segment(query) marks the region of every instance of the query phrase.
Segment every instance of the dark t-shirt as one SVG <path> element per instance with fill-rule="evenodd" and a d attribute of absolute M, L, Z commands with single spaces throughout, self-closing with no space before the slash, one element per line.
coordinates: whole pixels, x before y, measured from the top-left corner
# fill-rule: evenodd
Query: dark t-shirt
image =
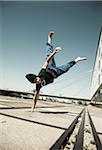
<path fill-rule="evenodd" d="M 49 73 L 47 69 L 41 69 L 38 75 L 38 77 L 40 77 L 42 81 L 41 84 L 36 84 L 36 89 L 37 91 L 40 90 L 41 87 L 53 82 L 54 78 L 54 76 L 50 73 Z"/>

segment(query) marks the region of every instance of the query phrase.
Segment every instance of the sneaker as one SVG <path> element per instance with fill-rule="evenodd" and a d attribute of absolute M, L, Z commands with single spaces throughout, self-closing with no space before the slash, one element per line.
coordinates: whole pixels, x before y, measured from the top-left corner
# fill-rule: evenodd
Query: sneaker
<path fill-rule="evenodd" d="M 84 61 L 82 60 L 87 60 L 87 58 L 85 57 L 77 57 L 75 60 L 75 62 Z"/>
<path fill-rule="evenodd" d="M 48 36 L 51 37 L 53 37 L 51 36 L 55 33 L 53 31 L 49 31 L 51 32 L 48 32 Z"/>

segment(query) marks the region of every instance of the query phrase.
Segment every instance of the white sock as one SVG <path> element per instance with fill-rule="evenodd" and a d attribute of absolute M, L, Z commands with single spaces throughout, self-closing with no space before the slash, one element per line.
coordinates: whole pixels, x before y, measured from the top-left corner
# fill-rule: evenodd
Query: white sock
<path fill-rule="evenodd" d="M 75 63 L 76 62 L 82 61 L 88 59 L 85 57 L 78 57 L 75 59 Z"/>
<path fill-rule="evenodd" d="M 51 44 L 52 42 L 51 36 L 50 38 L 48 35 L 48 43 Z"/>

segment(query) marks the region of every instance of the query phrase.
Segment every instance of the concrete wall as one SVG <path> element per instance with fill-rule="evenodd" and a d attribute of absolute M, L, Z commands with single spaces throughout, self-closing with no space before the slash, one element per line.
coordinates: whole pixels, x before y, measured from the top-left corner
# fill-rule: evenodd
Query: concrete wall
<path fill-rule="evenodd" d="M 91 101 L 92 100 L 93 101 L 102 102 L 102 82 L 100 86 L 101 87 L 99 87 L 92 97 Z"/>
<path fill-rule="evenodd" d="M 101 32 L 100 32 L 98 44 L 96 54 L 94 66 L 93 70 L 92 79 L 91 93 L 91 97 L 93 97 L 93 96 L 102 83 L 102 29 L 101 27 Z"/>

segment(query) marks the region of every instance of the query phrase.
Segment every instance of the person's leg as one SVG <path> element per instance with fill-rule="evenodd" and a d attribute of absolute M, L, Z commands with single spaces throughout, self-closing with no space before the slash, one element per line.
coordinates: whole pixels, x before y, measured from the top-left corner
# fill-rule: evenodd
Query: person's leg
<path fill-rule="evenodd" d="M 57 72 L 57 77 L 68 71 L 70 68 L 76 64 L 77 63 L 73 60 L 74 61 L 71 61 L 61 66 L 57 67 L 56 66 Z"/>
<path fill-rule="evenodd" d="M 73 66 L 77 63 L 79 62 L 87 59 L 86 57 L 77 57 L 76 59 L 72 61 L 67 63 L 64 65 L 57 67 L 56 66 L 57 72 L 57 77 L 66 72 Z"/>
<path fill-rule="evenodd" d="M 50 31 L 52 32 L 48 32 L 47 42 L 46 53 L 46 58 L 53 52 L 52 39 L 52 35 L 53 37 L 54 32 Z"/>
<path fill-rule="evenodd" d="M 46 59 L 47 59 L 49 55 L 50 57 L 50 55 L 53 51 L 53 46 L 51 44 L 47 43 L 46 50 Z"/>
<path fill-rule="evenodd" d="M 55 32 L 50 31 L 52 32 L 48 32 L 48 38 L 46 50 L 46 60 L 49 55 L 50 57 L 50 55 L 53 51 L 52 41 L 52 37 L 54 33 Z M 50 60 L 50 61 L 48 65 L 48 68 L 51 69 L 55 69 L 56 67 L 56 65 L 54 57 Z"/>

